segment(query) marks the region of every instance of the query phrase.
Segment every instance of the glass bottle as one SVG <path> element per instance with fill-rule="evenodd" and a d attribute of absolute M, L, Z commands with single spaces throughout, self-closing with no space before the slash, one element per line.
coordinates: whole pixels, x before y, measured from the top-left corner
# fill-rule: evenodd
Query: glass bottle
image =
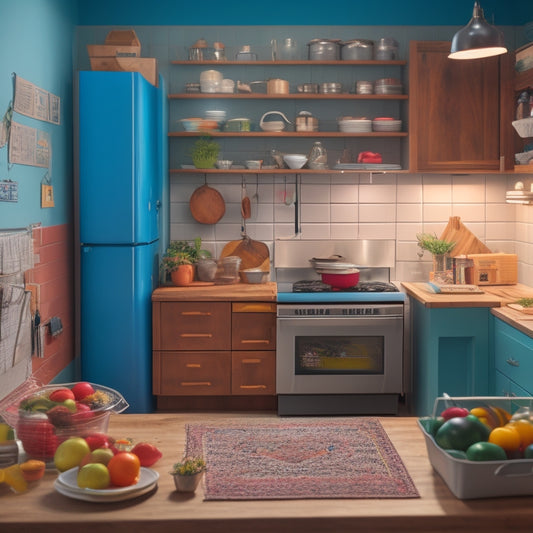
<path fill-rule="evenodd" d="M 308 162 L 308 167 L 311 169 L 327 169 L 327 152 L 326 150 L 320 141 L 316 141 L 313 145 L 309 155 Z"/>

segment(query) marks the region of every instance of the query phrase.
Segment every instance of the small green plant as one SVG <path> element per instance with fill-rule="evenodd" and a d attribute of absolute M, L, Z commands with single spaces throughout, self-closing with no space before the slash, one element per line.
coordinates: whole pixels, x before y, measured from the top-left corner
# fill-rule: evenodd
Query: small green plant
<path fill-rule="evenodd" d="M 533 307 L 533 298 L 522 298 L 515 302 L 525 308 L 528 308 Z"/>
<path fill-rule="evenodd" d="M 170 473 L 174 475 L 192 475 L 203 472 L 206 468 L 206 464 L 204 459 L 200 457 L 186 457 L 180 462 L 174 464 L 171 472 Z"/>
<path fill-rule="evenodd" d="M 427 233 L 420 233 L 422 234 L 417 234 L 418 246 L 424 250 L 428 251 L 434 255 L 441 255 L 449 253 L 454 247 L 456 243 L 438 239 L 436 235 Z"/>
<path fill-rule="evenodd" d="M 196 168 L 212 168 L 217 160 L 220 152 L 220 145 L 206 136 L 199 139 L 194 143 L 193 149 L 191 154 L 193 163 Z"/>
<path fill-rule="evenodd" d="M 170 243 L 166 253 L 162 259 L 162 268 L 165 272 L 169 273 L 177 269 L 180 265 L 197 263 L 200 258 L 211 257 L 211 253 L 207 250 L 204 250 L 200 247 L 202 242 L 200 237 L 194 238 L 194 244 L 191 244 L 187 241 L 178 240 L 172 241 Z"/>

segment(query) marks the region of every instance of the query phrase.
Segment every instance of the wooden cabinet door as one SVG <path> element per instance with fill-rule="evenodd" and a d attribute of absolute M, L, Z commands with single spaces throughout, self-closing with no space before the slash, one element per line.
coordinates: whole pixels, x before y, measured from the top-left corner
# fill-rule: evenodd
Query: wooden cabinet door
<path fill-rule="evenodd" d="M 276 372 L 275 351 L 252 351 L 246 352 L 243 351 L 239 352 L 232 352 L 232 382 L 231 391 L 233 395 L 272 395 L 276 393 L 275 378 Z"/>
<path fill-rule="evenodd" d="M 158 315 L 159 319 L 159 328 L 154 328 L 155 334 L 159 333 L 158 343 L 154 342 L 154 348 L 165 350 L 229 350 L 231 346 L 231 304 L 227 302 L 161 302 Z"/>
<path fill-rule="evenodd" d="M 439 41 L 412 41 L 410 47 L 409 70 L 409 132 L 410 170 L 414 172 L 427 171 L 442 172 L 488 170 L 497 171 L 514 168 L 514 138 L 511 131 L 512 111 L 514 105 L 512 89 L 512 70 L 508 55 L 472 60 L 453 60 L 448 58 L 451 43 Z"/>
<path fill-rule="evenodd" d="M 223 395 L 231 394 L 231 352 L 153 352 L 153 376 L 154 394 L 174 396 Z"/>
<path fill-rule="evenodd" d="M 232 304 L 232 350 L 275 350 L 276 346 L 276 305 L 271 303 L 259 302 L 255 303 L 251 302 L 237 302 Z"/>

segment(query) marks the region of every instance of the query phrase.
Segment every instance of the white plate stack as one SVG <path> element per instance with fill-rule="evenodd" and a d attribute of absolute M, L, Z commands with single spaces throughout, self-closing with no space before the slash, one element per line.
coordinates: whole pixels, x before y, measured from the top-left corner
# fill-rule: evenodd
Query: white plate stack
<path fill-rule="evenodd" d="M 375 118 L 372 122 L 372 130 L 376 132 L 397 132 L 401 131 L 402 121 L 390 118 Z"/>
<path fill-rule="evenodd" d="M 372 120 L 364 118 L 355 118 L 345 117 L 338 120 L 339 131 L 343 132 L 356 133 L 364 133 L 372 131 Z"/>

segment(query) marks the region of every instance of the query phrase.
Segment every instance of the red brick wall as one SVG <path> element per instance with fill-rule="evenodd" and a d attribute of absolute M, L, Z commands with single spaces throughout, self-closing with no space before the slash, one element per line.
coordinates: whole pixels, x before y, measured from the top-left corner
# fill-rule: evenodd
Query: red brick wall
<path fill-rule="evenodd" d="M 48 326 L 46 330 L 43 358 L 32 358 L 32 371 L 35 378 L 44 383 L 48 383 L 74 360 L 75 356 L 74 339 L 75 317 L 74 308 L 74 288 L 73 241 L 72 228 L 68 225 L 59 225 L 33 229 L 34 251 L 37 257 L 35 267 L 26 274 L 26 282 L 37 284 L 39 288 L 38 305 L 42 323 L 46 323 L 51 317 L 60 317 L 63 328 L 62 333 L 55 337 L 51 337 Z"/>

